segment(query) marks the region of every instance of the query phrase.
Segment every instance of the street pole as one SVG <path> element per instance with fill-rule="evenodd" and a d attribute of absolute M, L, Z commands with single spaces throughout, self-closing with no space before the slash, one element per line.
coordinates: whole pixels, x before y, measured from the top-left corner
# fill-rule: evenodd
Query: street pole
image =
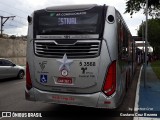
<path fill-rule="evenodd" d="M 144 24 L 143 26 L 144 23 L 142 19 L 142 35 L 143 47 L 143 57 L 144 59 L 144 50 L 145 46 L 144 43 L 145 45 L 144 36 Z M 143 64 L 144 64 L 144 60 L 143 59 Z"/>
<path fill-rule="evenodd" d="M 13 18 L 12 19 L 16 16 L 10 16 L 6 17 L 0 16 L 1 20 L 1 38 L 3 35 L 3 27 L 5 23 L 6 23 L 9 18 Z M 3 20 L 4 18 L 4 22 Z"/>
<path fill-rule="evenodd" d="M 144 86 L 145 88 L 145 74 L 144 70 L 145 60 L 145 53 L 144 55 L 145 51 L 145 47 L 144 34 L 144 23 L 142 19 L 142 34 L 143 48 L 143 52 L 142 50 L 143 54 L 142 53 L 143 61 L 142 60 L 143 67 L 143 76 Z"/>
<path fill-rule="evenodd" d="M 2 36 L 2 32 L 3 30 L 2 25 L 3 19 L 1 15 L 1 38 Z"/>
<path fill-rule="evenodd" d="M 148 0 L 146 0 L 146 12 L 145 10 L 146 16 L 146 21 L 145 34 L 145 59 L 144 72 L 145 76 L 144 81 L 144 89 L 146 86 L 146 73 L 147 59 L 147 51 L 148 45 L 147 47 L 148 41 L 147 37 L 148 39 Z"/>

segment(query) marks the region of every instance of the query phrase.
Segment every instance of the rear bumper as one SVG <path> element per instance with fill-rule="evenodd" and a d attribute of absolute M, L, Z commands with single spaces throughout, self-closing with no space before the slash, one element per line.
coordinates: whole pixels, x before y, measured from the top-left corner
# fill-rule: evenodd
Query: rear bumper
<path fill-rule="evenodd" d="M 64 93 L 60 93 L 44 91 L 40 90 L 36 88 L 33 88 L 28 91 L 29 90 L 25 90 L 26 100 L 35 101 L 39 101 L 49 103 L 63 104 L 70 105 L 82 106 L 89 107 L 100 108 L 104 108 L 113 109 L 117 107 L 116 101 L 117 103 L 116 94 L 116 93 L 109 97 L 106 97 L 103 92 L 99 92 L 91 94 L 78 94 Z"/>

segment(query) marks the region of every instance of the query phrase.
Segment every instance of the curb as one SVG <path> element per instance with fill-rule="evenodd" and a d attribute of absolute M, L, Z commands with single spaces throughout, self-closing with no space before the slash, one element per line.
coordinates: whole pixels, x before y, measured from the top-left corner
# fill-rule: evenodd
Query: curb
<path fill-rule="evenodd" d="M 143 66 L 143 64 L 140 69 L 140 71 L 138 79 L 137 87 L 136 94 L 136 98 L 135 102 L 134 111 L 138 109 L 139 105 L 138 107 L 139 99 L 139 94 L 140 84 L 141 74 Z M 143 120 L 145 118 L 141 117 L 134 117 L 133 120 Z M 143 119 L 140 119 L 141 118 Z"/>

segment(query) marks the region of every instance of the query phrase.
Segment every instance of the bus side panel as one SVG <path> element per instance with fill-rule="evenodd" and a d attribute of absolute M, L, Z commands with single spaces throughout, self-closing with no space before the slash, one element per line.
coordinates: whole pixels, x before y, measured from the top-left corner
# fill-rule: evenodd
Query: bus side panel
<path fill-rule="evenodd" d="M 116 81 L 117 79 L 116 86 L 116 94 L 113 96 L 117 99 L 114 99 L 115 104 L 114 108 L 115 107 L 120 104 L 120 102 L 123 97 L 124 90 L 125 84 L 125 77 L 124 79 L 125 74 L 121 74 L 121 73 L 118 60 L 118 39 L 117 26 L 118 28 L 117 23 L 117 19 L 116 12 L 114 7 L 109 7 L 107 11 L 106 19 L 108 18 L 109 15 L 113 15 L 114 17 L 114 22 L 112 23 L 110 23 L 106 20 L 105 25 L 104 33 L 104 37 L 107 43 L 108 47 L 109 54 L 111 59 L 111 61 L 116 60 L 117 62 L 117 68 L 116 73 L 117 77 Z"/>
<path fill-rule="evenodd" d="M 30 67 L 29 68 L 28 72 L 27 70 L 25 71 L 29 73 L 27 73 L 26 74 L 26 82 L 25 95 L 27 100 L 35 101 L 35 97 L 34 93 L 32 89 L 28 89 L 27 86 L 28 83 L 27 84 L 28 79 L 27 81 L 27 75 L 29 74 L 30 77 L 29 77 L 32 85 L 30 86 L 33 87 L 34 83 L 33 84 L 34 80 L 33 82 L 34 76 L 34 71 L 33 73 L 34 69 L 33 58 L 34 57 L 33 46 L 33 21 L 30 22 L 32 23 L 28 23 L 28 28 L 27 43 L 26 58 L 26 67 Z M 32 17 L 33 19 L 33 15 L 32 13 Z"/>
<path fill-rule="evenodd" d="M 104 32 L 104 37 L 106 40 L 108 45 L 108 49 L 110 54 L 111 60 L 116 60 L 117 58 L 117 50 L 118 52 L 117 47 L 117 28 L 116 19 L 115 8 L 113 7 L 108 7 L 106 18 Z M 113 23 L 109 23 L 107 19 L 109 15 L 113 15 L 114 17 L 114 21 Z"/>

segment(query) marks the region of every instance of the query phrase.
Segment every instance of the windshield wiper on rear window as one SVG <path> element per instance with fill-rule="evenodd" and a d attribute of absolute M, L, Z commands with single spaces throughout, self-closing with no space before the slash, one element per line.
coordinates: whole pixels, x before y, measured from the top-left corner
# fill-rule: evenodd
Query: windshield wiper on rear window
<path fill-rule="evenodd" d="M 92 30 L 90 30 L 90 31 L 86 29 L 70 28 L 66 29 L 53 28 L 49 28 L 51 29 L 47 29 L 41 30 L 42 35 L 43 34 L 51 34 L 55 33 L 53 34 L 66 33 L 74 33 L 83 34 L 87 34 L 91 33 L 92 34 L 96 32 Z"/>

